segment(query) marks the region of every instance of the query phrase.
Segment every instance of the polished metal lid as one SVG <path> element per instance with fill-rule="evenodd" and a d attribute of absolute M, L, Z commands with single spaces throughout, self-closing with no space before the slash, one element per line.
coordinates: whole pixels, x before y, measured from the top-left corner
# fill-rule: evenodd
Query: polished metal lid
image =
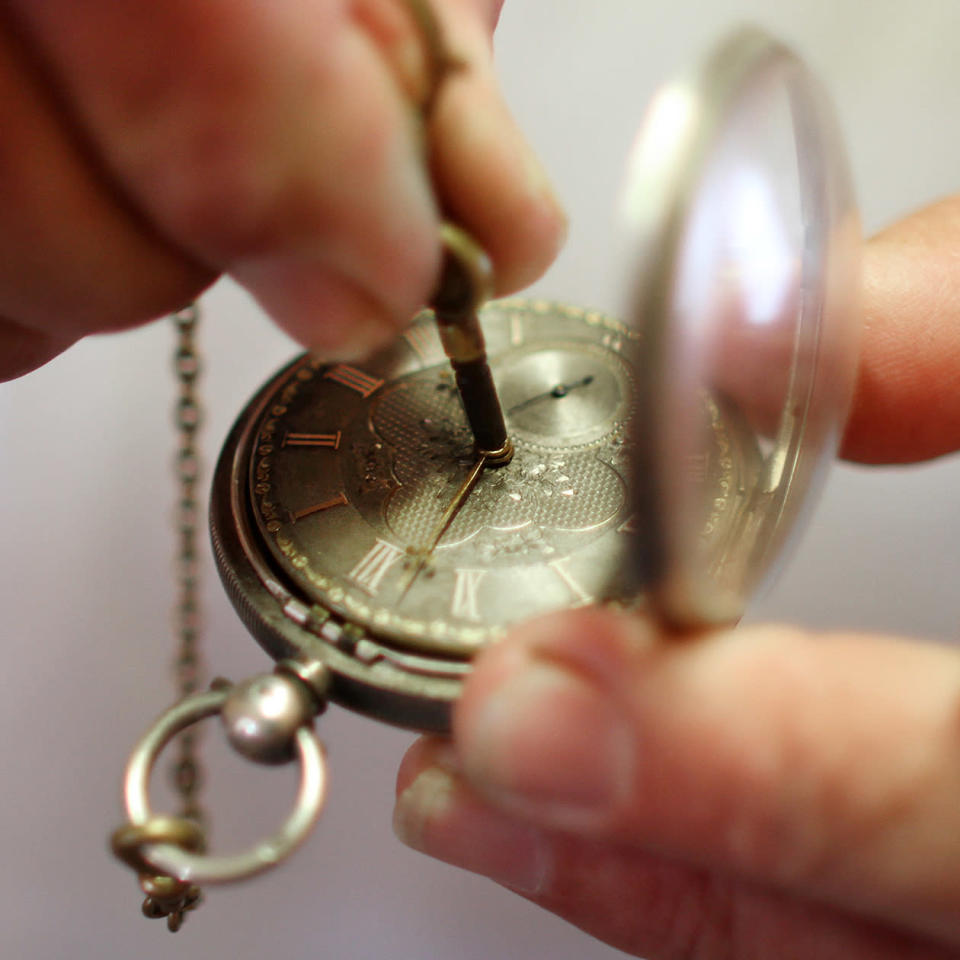
<path fill-rule="evenodd" d="M 831 105 L 809 70 L 793 53 L 758 30 L 742 29 L 713 50 L 694 71 L 661 89 L 653 98 L 632 152 L 622 204 L 627 293 L 621 316 L 642 333 L 638 405 L 633 434 L 636 453 L 634 480 L 638 522 L 651 536 L 638 538 L 634 564 L 660 616 L 681 627 L 728 623 L 739 618 L 750 595 L 767 577 L 837 449 L 849 404 L 858 353 L 860 227 L 847 164 Z"/>

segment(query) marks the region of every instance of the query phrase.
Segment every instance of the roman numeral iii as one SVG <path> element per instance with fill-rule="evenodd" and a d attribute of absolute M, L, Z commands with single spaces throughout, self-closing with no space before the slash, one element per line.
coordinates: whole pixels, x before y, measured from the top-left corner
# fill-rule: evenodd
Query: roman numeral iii
<path fill-rule="evenodd" d="M 329 379 L 361 394 L 364 398 L 368 397 L 383 385 L 384 381 L 371 376 L 356 368 L 345 364 L 340 364 L 326 371 L 323 375 L 325 379 Z"/>

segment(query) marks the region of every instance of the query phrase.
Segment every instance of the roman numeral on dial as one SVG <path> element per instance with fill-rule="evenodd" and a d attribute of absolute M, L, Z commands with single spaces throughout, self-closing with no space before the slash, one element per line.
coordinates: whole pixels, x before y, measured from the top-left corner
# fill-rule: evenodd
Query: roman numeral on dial
<path fill-rule="evenodd" d="M 298 511 L 289 511 L 289 517 L 290 521 L 295 523 L 299 520 L 316 513 L 325 511 L 334 507 L 341 505 L 347 505 L 348 501 L 344 493 L 342 492 L 335 497 L 331 499 L 305 508 Z"/>
<path fill-rule="evenodd" d="M 486 570 L 466 569 L 455 569 L 455 583 L 452 601 L 451 614 L 456 617 L 475 622 L 481 621 L 478 604 L 478 592 L 480 584 L 487 572 Z"/>
<path fill-rule="evenodd" d="M 375 595 L 379 589 L 383 579 L 388 572 L 400 558 L 404 556 L 404 551 L 390 543 L 379 539 L 375 543 L 348 574 L 348 578 L 370 594 Z"/>
<path fill-rule="evenodd" d="M 426 325 L 418 325 L 410 328 L 403 334 L 403 338 L 421 361 L 425 361 L 430 354 L 434 343 L 434 334 Z"/>
<path fill-rule="evenodd" d="M 577 581 L 566 568 L 567 559 L 562 559 L 548 563 L 549 567 L 553 570 L 577 599 L 575 606 L 587 605 L 593 602 L 593 598 Z"/>
<path fill-rule="evenodd" d="M 356 368 L 345 364 L 341 364 L 327 370 L 323 375 L 325 379 L 329 379 L 357 392 L 367 398 L 383 385 L 384 381 L 371 376 Z"/>
<path fill-rule="evenodd" d="M 341 440 L 341 431 L 334 433 L 315 433 L 285 432 L 281 447 L 324 447 L 338 450 Z"/>

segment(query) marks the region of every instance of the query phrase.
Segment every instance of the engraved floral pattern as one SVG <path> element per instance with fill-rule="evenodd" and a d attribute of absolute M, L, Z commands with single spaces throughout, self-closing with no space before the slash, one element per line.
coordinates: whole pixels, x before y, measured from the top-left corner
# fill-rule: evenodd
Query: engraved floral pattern
<path fill-rule="evenodd" d="M 616 470 L 597 456 L 610 445 L 603 441 L 591 448 L 570 451 L 562 448 L 563 437 L 555 450 L 529 444 L 517 438 L 515 459 L 505 468 L 487 470 L 442 541 L 447 548 L 474 540 L 478 558 L 488 563 L 497 555 L 519 561 L 530 555 L 552 555 L 555 542 L 566 533 L 583 533 L 613 518 L 624 504 L 624 486 Z M 380 396 L 371 420 L 376 433 L 393 451 L 393 471 L 397 484 L 382 505 L 384 522 L 400 541 L 419 545 L 429 537 L 474 460 L 472 441 L 451 377 L 445 371 L 408 379 Z"/>

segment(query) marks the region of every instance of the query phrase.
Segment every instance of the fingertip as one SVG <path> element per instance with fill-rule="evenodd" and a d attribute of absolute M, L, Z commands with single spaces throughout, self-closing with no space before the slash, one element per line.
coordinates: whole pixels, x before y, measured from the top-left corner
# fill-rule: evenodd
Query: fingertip
<path fill-rule="evenodd" d="M 475 234 L 494 261 L 498 296 L 519 290 L 537 280 L 558 255 L 567 236 L 567 217 L 544 166 L 514 122 L 492 80 L 480 72 L 456 81 L 441 103 L 435 127 L 437 186 L 448 210 Z"/>
<path fill-rule="evenodd" d="M 648 629 L 640 622 L 597 608 L 545 617 L 524 626 L 480 657 L 454 715 L 455 739 L 463 769 L 473 785 L 494 804 L 510 812 L 553 827 L 593 833 L 604 830 L 618 815 L 634 788 L 637 730 L 630 713 L 630 698 L 623 686 L 639 666 L 637 655 L 648 647 Z"/>
<path fill-rule="evenodd" d="M 455 219 L 473 233 L 492 258 L 496 272 L 496 293 L 500 295 L 521 289 L 536 280 L 557 256 L 566 238 L 567 218 L 546 170 L 515 121 L 501 93 L 493 67 L 489 38 L 489 6 L 485 12 L 475 5 L 451 6 L 448 23 L 451 48 L 457 56 L 467 59 L 469 66 L 449 77 L 436 104 L 430 127 L 434 178 L 443 204 Z"/>
<path fill-rule="evenodd" d="M 960 245 L 960 197 L 949 198 L 918 212 L 884 230 L 864 246 L 864 327 L 856 386 L 841 451 L 845 458 L 866 463 L 900 463 L 924 460 L 950 453 L 960 445 L 960 404 L 955 386 L 960 349 L 956 252 Z"/>
<path fill-rule="evenodd" d="M 438 826 L 451 818 L 455 785 L 453 775 L 441 767 L 427 766 L 418 772 L 397 796 L 393 814 L 392 825 L 395 836 L 403 843 L 412 849 L 443 859 L 443 844 L 435 842 L 433 838 Z"/>
<path fill-rule="evenodd" d="M 399 840 L 412 849 L 499 882 L 518 892 L 533 894 L 543 889 L 550 875 L 551 851 L 547 837 L 534 827 L 514 821 L 483 803 L 455 771 L 444 764 L 442 742 L 423 740 L 413 746 L 404 764 L 403 787 L 398 793 L 393 820 L 394 831 Z"/>
<path fill-rule="evenodd" d="M 14 379 L 42 366 L 72 345 L 76 338 L 72 337 L 58 337 L 30 329 L 0 317 L 0 378 L 0 382 Z"/>

